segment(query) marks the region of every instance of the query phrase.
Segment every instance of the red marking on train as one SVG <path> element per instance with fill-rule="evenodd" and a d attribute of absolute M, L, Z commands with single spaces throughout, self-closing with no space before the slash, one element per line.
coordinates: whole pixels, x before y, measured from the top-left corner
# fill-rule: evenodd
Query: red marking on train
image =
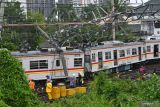
<path fill-rule="evenodd" d="M 92 62 L 92 64 L 98 64 L 98 62 Z"/>
<path fill-rule="evenodd" d="M 110 62 L 115 60 L 104 60 L 106 61 L 102 61 L 105 62 Z"/>
<path fill-rule="evenodd" d="M 62 69 L 52 69 L 48 70 L 46 69 L 44 70 L 33 70 L 25 71 L 25 73 L 38 72 L 52 72 L 50 71 L 54 72 L 60 70 L 64 70 Z M 80 67 L 82 68 L 70 68 L 66 70 L 73 70 L 84 69 L 84 67 Z"/>
<path fill-rule="evenodd" d="M 131 56 L 119 58 L 117 60 L 119 60 L 131 58 L 138 57 L 140 55 L 134 55 L 136 56 Z M 105 62 L 111 62 L 116 60 L 112 60 L 113 59 L 109 60 L 102 61 Z M 98 64 L 100 62 L 92 62 L 92 64 Z M 147 55 L 145 54 L 140 54 L 143 55 Z"/>
<path fill-rule="evenodd" d="M 153 52 L 147 52 L 149 53 L 145 53 L 148 54 L 153 54 Z"/>
<path fill-rule="evenodd" d="M 118 60 L 130 58 L 138 57 L 140 55 L 136 55 L 134 56 L 130 56 L 126 57 L 118 58 Z"/>

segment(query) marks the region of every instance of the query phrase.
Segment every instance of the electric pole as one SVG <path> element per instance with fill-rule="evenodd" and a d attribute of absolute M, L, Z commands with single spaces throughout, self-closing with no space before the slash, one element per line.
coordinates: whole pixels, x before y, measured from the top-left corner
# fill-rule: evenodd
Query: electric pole
<path fill-rule="evenodd" d="M 3 21 L 4 13 L 5 0 L 0 0 L 0 42 L 2 39 L 1 34 Z"/>
<path fill-rule="evenodd" d="M 115 18 L 112 23 L 112 32 L 113 42 L 115 39 Z M 114 14 L 115 10 L 115 5 L 113 4 L 115 4 L 114 1 L 115 0 L 111 0 L 112 8 L 112 14 Z"/>
<path fill-rule="evenodd" d="M 65 76 L 68 77 L 68 72 L 67 68 L 66 61 L 63 50 L 61 48 L 53 38 L 48 35 L 45 31 L 38 26 L 37 25 L 37 29 L 43 34 L 45 38 L 49 40 L 54 48 L 55 48 L 58 53 L 59 51 L 61 61 L 62 61 L 63 68 Z"/>

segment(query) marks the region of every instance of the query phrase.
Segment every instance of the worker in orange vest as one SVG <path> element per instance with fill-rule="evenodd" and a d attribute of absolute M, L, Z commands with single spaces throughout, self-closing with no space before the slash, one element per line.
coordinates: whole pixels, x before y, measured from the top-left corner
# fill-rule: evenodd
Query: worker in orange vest
<path fill-rule="evenodd" d="M 47 80 L 46 88 L 46 92 L 48 96 L 48 99 L 50 100 L 54 99 L 52 97 L 52 84 L 50 80 Z"/>
<path fill-rule="evenodd" d="M 32 91 L 34 91 L 35 87 L 35 83 L 31 78 L 29 81 L 29 86 Z"/>

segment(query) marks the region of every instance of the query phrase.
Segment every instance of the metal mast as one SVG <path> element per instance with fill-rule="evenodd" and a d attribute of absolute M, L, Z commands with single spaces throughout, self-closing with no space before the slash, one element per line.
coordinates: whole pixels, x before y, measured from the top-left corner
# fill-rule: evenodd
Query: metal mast
<path fill-rule="evenodd" d="M 4 12 L 5 0 L 0 0 L 0 40 L 2 40 L 1 33 L 3 21 Z"/>
<path fill-rule="evenodd" d="M 66 61 L 63 50 L 61 48 L 53 38 L 51 37 L 43 30 L 38 26 L 37 25 L 37 29 L 50 41 L 55 49 L 56 49 L 57 53 L 58 51 L 60 55 L 60 58 L 62 62 L 64 73 L 66 77 L 68 76 L 67 65 L 66 66 Z"/>
<path fill-rule="evenodd" d="M 115 39 L 115 18 L 112 23 L 112 32 L 113 42 Z M 115 10 L 115 8 L 114 3 L 115 5 L 114 0 L 111 0 L 112 8 L 112 14 L 114 14 Z"/>

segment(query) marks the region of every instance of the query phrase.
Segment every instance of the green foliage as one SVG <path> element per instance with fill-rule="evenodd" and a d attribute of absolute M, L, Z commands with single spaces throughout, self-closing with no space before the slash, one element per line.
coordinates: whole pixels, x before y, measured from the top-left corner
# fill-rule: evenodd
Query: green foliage
<path fill-rule="evenodd" d="M 57 4 L 57 6 L 52 12 L 52 14 L 53 16 L 50 16 L 49 19 L 51 21 L 66 22 L 70 22 L 77 21 L 77 15 L 73 6 L 73 4 Z M 55 17 L 57 15 L 59 16 L 57 18 Z M 57 13 L 58 11 L 58 14 Z"/>
<path fill-rule="evenodd" d="M 0 107 L 10 107 L 3 101 L 2 100 L 1 98 L 3 97 L 3 95 L 0 90 Z"/>
<path fill-rule="evenodd" d="M 30 23 L 44 24 L 45 22 L 45 17 L 43 16 L 44 15 L 38 12 L 28 12 L 27 15 L 27 22 Z"/>
<path fill-rule="evenodd" d="M 17 1 L 15 2 L 7 2 L 4 10 L 4 18 L 6 23 L 14 24 L 21 23 L 25 20 L 25 16 L 23 12 L 23 9 L 20 7 L 21 3 Z"/>
<path fill-rule="evenodd" d="M 2 32 L 2 42 L 0 39 L 0 47 L 3 48 L 7 48 L 7 49 L 12 51 L 25 49 L 30 50 L 34 50 L 38 48 L 40 43 L 44 40 L 40 35 L 36 29 L 35 27 L 15 27 L 13 28 L 5 28 Z M 28 12 L 28 18 L 26 19 L 27 18 L 23 19 L 26 20 L 21 22 L 24 23 L 30 23 L 28 24 L 35 23 L 41 23 L 39 24 L 43 23 L 43 24 L 45 23 L 45 19 L 43 15 L 39 13 L 35 12 L 36 13 L 32 13 Z M 20 12 L 18 13 L 15 14 L 21 14 L 20 11 L 20 7 L 18 8 L 16 9 L 18 10 L 12 9 L 13 13 L 16 12 Z M 6 11 L 10 9 L 11 8 L 6 8 Z M 9 12 L 8 14 L 10 14 Z M 17 23 L 19 23 L 18 21 Z"/>
<path fill-rule="evenodd" d="M 30 107 L 36 105 L 38 102 L 36 97 L 29 88 L 27 79 L 21 66 L 18 60 L 12 57 L 10 53 L 6 50 L 0 50 L 0 84 L 0 89 L 3 95 L 1 98 L 1 100 L 5 102 L 8 105 L 14 107 Z"/>
<path fill-rule="evenodd" d="M 67 97 L 55 102 L 52 104 L 45 105 L 48 107 L 53 107 L 51 106 L 58 107 L 103 107 L 138 107 L 141 105 L 149 105 L 146 107 L 159 107 L 160 105 L 159 98 L 160 92 L 159 94 L 160 84 L 160 77 L 156 76 L 157 75 L 152 76 L 151 80 L 140 81 L 136 81 L 130 80 L 129 79 L 123 80 L 115 78 L 109 78 L 106 74 L 106 72 L 102 72 L 96 76 L 95 77 L 94 81 L 90 83 L 89 88 L 89 92 L 85 95 L 78 95 L 71 97 Z"/>
<path fill-rule="evenodd" d="M 139 87 L 140 85 L 139 89 L 140 91 L 139 96 L 140 96 L 146 101 L 160 101 L 160 95 L 159 97 L 160 93 L 160 78 L 156 75 L 152 75 L 154 76 L 150 79 L 152 80 L 148 80 L 143 82 L 139 82 Z"/>
<path fill-rule="evenodd" d="M 116 34 L 116 39 L 124 42 L 134 42 L 137 38 L 131 31 L 128 26 L 130 25 L 125 24 L 121 24 L 119 25 L 118 26 Z"/>
<path fill-rule="evenodd" d="M 9 106 L 1 100 L 0 101 L 0 107 L 11 107 Z"/>

